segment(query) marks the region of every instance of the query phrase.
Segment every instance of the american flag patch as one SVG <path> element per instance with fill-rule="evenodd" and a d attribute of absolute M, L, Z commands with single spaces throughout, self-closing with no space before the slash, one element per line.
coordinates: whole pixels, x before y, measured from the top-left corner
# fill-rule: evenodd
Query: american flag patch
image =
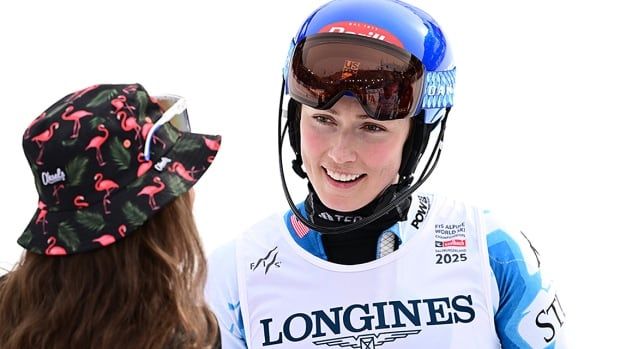
<path fill-rule="evenodd" d="M 310 229 L 301 222 L 295 215 L 296 214 L 291 214 L 290 220 L 293 228 L 296 234 L 299 238 L 302 238 L 310 232 Z"/>

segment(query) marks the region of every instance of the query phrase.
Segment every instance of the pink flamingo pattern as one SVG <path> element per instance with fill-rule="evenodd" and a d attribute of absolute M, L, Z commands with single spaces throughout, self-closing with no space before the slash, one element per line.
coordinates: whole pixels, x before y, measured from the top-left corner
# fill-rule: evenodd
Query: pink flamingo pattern
<path fill-rule="evenodd" d="M 154 125 L 150 117 L 146 117 L 142 126 L 141 131 L 141 135 L 143 140 L 146 141 L 146 139 L 150 130 L 153 126 Z M 164 149 L 166 148 L 166 144 L 158 137 L 154 134 L 152 138 L 153 142 L 153 144 L 157 144 L 158 142 L 162 144 L 162 148 Z"/>
<path fill-rule="evenodd" d="M 54 236 L 50 236 L 47 241 L 49 246 L 47 248 L 45 252 L 46 255 L 57 255 L 55 256 L 62 255 L 67 255 L 67 254 L 66 250 L 62 247 L 58 246 L 56 246 L 56 239 Z"/>
<path fill-rule="evenodd" d="M 96 136 L 91 139 L 85 150 L 92 149 L 96 149 L 96 158 L 98 162 L 99 166 L 103 166 L 106 164 L 103 160 L 101 149 L 102 145 L 105 143 L 109 136 L 109 132 L 103 124 L 97 126 L 97 130 L 104 132 L 104 136 Z"/>
<path fill-rule="evenodd" d="M 168 168 L 169 172 L 174 172 L 178 174 L 182 178 L 191 182 L 195 182 L 196 180 L 194 177 L 194 173 L 198 172 L 199 171 L 195 169 L 195 165 L 189 170 L 186 169 L 182 163 L 174 161 Z"/>
<path fill-rule="evenodd" d="M 42 158 L 43 157 L 44 145 L 47 142 L 52 138 L 54 134 L 54 130 L 58 129 L 60 123 L 56 122 L 53 122 L 48 129 L 42 132 L 36 136 L 31 138 L 31 141 L 35 142 L 39 148 L 39 153 L 37 158 L 35 162 L 38 165 L 43 165 Z"/>
<path fill-rule="evenodd" d="M 102 246 L 107 246 L 114 243 L 116 239 L 113 235 L 109 234 L 104 234 L 93 240 L 93 242 L 97 242 L 98 243 Z M 118 232 L 121 237 L 125 237 L 126 230 L 126 226 L 122 223 L 118 228 Z"/>
<path fill-rule="evenodd" d="M 47 207 L 45 203 L 39 200 L 38 205 L 39 212 L 34 224 L 40 224 L 42 225 L 42 229 L 44 236 L 46 233 L 45 229 L 45 225 L 47 222 L 46 217 L 48 212 Z"/>
<path fill-rule="evenodd" d="M 39 194 L 38 209 L 19 243 L 32 252 L 49 255 L 64 255 L 85 252 L 115 243 L 140 226 L 157 210 L 193 185 L 204 172 L 220 145 L 219 137 L 190 134 L 177 146 L 181 134 L 166 124 L 153 135 L 152 159 L 146 161 L 144 153 L 145 138 L 163 112 L 154 97 L 148 96 L 141 85 L 95 85 L 64 97 L 34 119 L 25 131 L 23 146 L 35 177 Z M 195 155 L 196 150 L 207 157 L 208 161 Z"/>
<path fill-rule="evenodd" d="M 221 138 L 219 137 L 212 139 L 203 136 L 203 139 L 207 148 L 213 151 L 218 151 L 220 147 L 221 142 Z M 207 157 L 207 161 L 209 164 L 213 162 L 215 156 L 214 155 L 210 155 Z"/>
<path fill-rule="evenodd" d="M 43 113 L 33 120 L 27 128 L 23 136 L 24 139 L 26 139 L 30 137 L 30 131 L 33 125 L 35 124 L 46 116 L 46 112 L 43 112 Z"/>
<path fill-rule="evenodd" d="M 94 179 L 96 182 L 95 186 L 95 190 L 100 191 L 104 191 L 106 192 L 104 196 L 103 201 L 104 210 L 105 214 L 110 214 L 110 212 L 107 205 L 111 203 L 109 198 L 111 191 L 119 188 L 119 185 L 115 182 L 111 180 L 107 179 L 103 179 L 103 176 L 100 172 L 94 175 Z"/>
<path fill-rule="evenodd" d="M 129 94 L 134 93 L 138 90 L 139 86 L 136 84 L 131 84 L 122 89 L 122 92 L 126 94 Z"/>
<path fill-rule="evenodd" d="M 125 235 L 127 231 L 127 227 L 123 224 L 121 224 L 118 228 L 118 232 L 121 237 L 125 237 Z"/>
<path fill-rule="evenodd" d="M 221 143 L 219 139 L 215 140 L 205 137 L 203 137 L 205 144 L 208 148 L 215 151 L 219 150 L 220 146 Z"/>
<path fill-rule="evenodd" d="M 73 121 L 73 132 L 70 138 L 73 139 L 77 138 L 78 136 L 81 125 L 80 124 L 80 119 L 93 115 L 93 113 L 83 110 L 73 111 L 75 107 L 71 105 L 66 108 L 64 113 L 61 116 L 62 119 L 68 121 Z"/>
<path fill-rule="evenodd" d="M 74 197 L 73 203 L 76 208 L 80 209 L 89 207 L 89 203 L 85 201 L 85 197 L 82 195 L 78 195 Z"/>
<path fill-rule="evenodd" d="M 140 177 L 146 173 L 152 166 L 152 161 L 150 160 L 145 160 L 144 154 L 141 151 L 138 155 L 138 159 L 139 165 L 137 171 L 137 176 Z"/>
<path fill-rule="evenodd" d="M 56 199 L 55 205 L 60 203 L 59 192 L 62 189 L 64 189 L 64 184 L 60 183 L 61 184 L 56 184 L 53 186 L 53 190 L 52 194 Z"/>
<path fill-rule="evenodd" d="M 127 97 L 123 95 L 119 95 L 119 96 L 112 100 L 111 102 L 112 106 L 116 109 L 112 113 L 117 113 L 125 108 L 129 111 L 132 116 L 133 114 L 133 110 L 135 110 L 135 107 L 131 106 L 127 103 Z"/>
<path fill-rule="evenodd" d="M 100 86 L 98 85 L 92 85 L 92 86 L 85 88 L 72 94 L 67 101 L 68 102 L 70 103 L 76 100 L 81 97 L 87 93 L 96 89 Z"/>
<path fill-rule="evenodd" d="M 126 112 L 124 111 L 120 111 L 117 113 L 117 117 L 121 122 L 121 127 L 125 132 L 133 131 L 136 133 L 134 139 L 139 140 L 140 140 L 140 132 L 141 126 L 137 123 L 137 119 L 136 118 L 132 116 L 128 116 Z"/>
<path fill-rule="evenodd" d="M 107 246 L 115 242 L 116 240 L 113 235 L 108 234 L 104 234 L 99 237 L 95 239 L 93 239 L 93 242 L 97 242 L 103 246 Z"/>
<path fill-rule="evenodd" d="M 151 209 L 155 210 L 159 209 L 155 200 L 155 195 L 159 193 L 165 189 L 166 185 L 164 184 L 159 176 L 153 177 L 153 182 L 157 185 L 151 185 L 143 187 L 137 195 L 137 196 L 146 195 L 148 196 L 148 202 Z"/>

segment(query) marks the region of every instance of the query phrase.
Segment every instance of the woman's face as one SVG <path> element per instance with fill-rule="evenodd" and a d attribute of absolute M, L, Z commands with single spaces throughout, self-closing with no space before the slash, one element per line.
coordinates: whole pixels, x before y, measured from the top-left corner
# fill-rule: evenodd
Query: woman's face
<path fill-rule="evenodd" d="M 368 204 L 390 185 L 397 182 L 403 147 L 410 129 L 410 118 L 387 121 L 379 121 L 369 118 L 355 97 L 343 96 L 330 110 L 319 110 L 303 105 L 301 115 L 300 127 L 302 160 L 309 179 L 323 204 L 332 209 L 343 212 L 354 211 Z"/>

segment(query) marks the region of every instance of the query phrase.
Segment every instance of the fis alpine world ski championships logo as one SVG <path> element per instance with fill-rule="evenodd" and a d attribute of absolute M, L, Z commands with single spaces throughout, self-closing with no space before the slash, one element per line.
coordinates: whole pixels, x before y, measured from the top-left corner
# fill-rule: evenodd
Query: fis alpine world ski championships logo
<path fill-rule="evenodd" d="M 266 274 L 272 266 L 279 268 L 281 263 L 281 262 L 276 260 L 278 254 L 277 246 L 270 250 L 265 257 L 259 259 L 255 262 L 250 262 L 250 270 L 253 271 L 257 270 L 260 266 L 264 268 L 264 273 Z"/>

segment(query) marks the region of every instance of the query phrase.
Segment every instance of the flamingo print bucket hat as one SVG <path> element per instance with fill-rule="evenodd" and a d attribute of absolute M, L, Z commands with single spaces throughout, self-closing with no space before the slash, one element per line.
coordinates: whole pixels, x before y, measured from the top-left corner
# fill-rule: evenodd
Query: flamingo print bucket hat
<path fill-rule="evenodd" d="M 38 208 L 18 242 L 22 247 L 37 254 L 54 255 L 68 255 L 90 251 L 114 243 L 129 235 L 150 217 L 175 198 L 188 191 L 205 172 L 213 160 L 220 146 L 221 137 L 189 132 L 189 123 L 183 99 L 176 97 L 151 97 L 140 84 L 122 85 L 95 85 L 68 95 L 56 102 L 32 122 L 23 135 L 23 148 L 32 171 L 39 196 Z"/>

